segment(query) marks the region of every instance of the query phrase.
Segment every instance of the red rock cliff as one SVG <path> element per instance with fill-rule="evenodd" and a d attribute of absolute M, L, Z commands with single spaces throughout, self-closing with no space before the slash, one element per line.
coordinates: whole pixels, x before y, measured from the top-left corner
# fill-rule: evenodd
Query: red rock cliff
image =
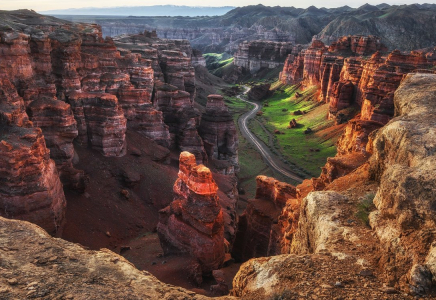
<path fill-rule="evenodd" d="M 292 199 L 296 199 L 298 194 L 297 190 L 294 186 L 278 181 L 273 178 L 260 175 L 256 179 L 257 186 L 255 199 L 250 199 L 246 209 L 239 219 L 238 228 L 232 254 L 236 259 L 244 261 L 254 257 L 259 257 L 280 254 L 282 250 L 282 242 L 284 233 L 281 227 L 276 226 L 283 209 L 286 207 L 286 213 L 281 217 L 281 222 L 291 222 L 290 219 L 294 218 L 298 221 L 298 205 L 295 206 Z M 291 201 L 288 206 L 287 201 Z"/>
<path fill-rule="evenodd" d="M 203 139 L 206 151 L 209 158 L 209 163 L 214 164 L 215 168 L 220 170 L 223 174 L 233 174 L 239 170 L 238 161 L 238 138 L 235 125 L 222 96 L 218 95 L 209 95 L 207 100 L 206 111 L 202 116 L 202 117 L 199 129 L 200 135 Z"/>
<path fill-rule="evenodd" d="M 39 128 L 27 127 L 19 127 L 15 125 L 0 124 L 0 215 L 5 217 L 26 220 L 39 225 L 51 234 L 61 233 L 65 212 L 66 202 L 62 186 L 54 161 L 50 159 L 50 153 L 46 146 L 42 132 Z"/>
<path fill-rule="evenodd" d="M 209 273 L 213 270 L 220 268 L 224 260 L 225 250 L 225 246 L 223 213 L 218 200 L 217 194 L 218 188 L 209 169 L 203 165 L 197 165 L 196 160 L 194 155 L 188 152 L 182 152 L 180 156 L 180 162 L 178 178 L 174 185 L 174 200 L 169 206 L 160 211 L 160 219 L 157 228 L 161 245 L 165 254 L 187 253 L 199 262 L 203 273 Z"/>

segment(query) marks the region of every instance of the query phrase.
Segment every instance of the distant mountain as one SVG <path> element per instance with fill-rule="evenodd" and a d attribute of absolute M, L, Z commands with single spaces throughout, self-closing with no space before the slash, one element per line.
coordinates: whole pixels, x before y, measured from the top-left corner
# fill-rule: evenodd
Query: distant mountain
<path fill-rule="evenodd" d="M 283 42 L 292 42 L 298 44 L 308 44 L 314 39 L 319 39 L 328 45 L 342 36 L 353 35 L 374 35 L 380 37 L 381 41 L 391 50 L 397 49 L 407 51 L 436 46 L 436 4 L 390 5 L 384 3 L 376 6 L 368 4 L 355 8 L 344 6 L 337 8 L 318 8 L 311 6 L 305 9 L 301 8 L 257 5 L 238 7 L 220 16 L 193 17 L 179 16 L 168 17 L 160 16 L 88 16 L 66 15 L 57 17 L 70 21 L 96 23 L 102 25 L 103 36 L 115 36 L 127 33 L 138 33 L 147 30 L 151 31 L 155 30 L 160 38 L 175 39 L 186 39 L 190 41 L 192 46 L 205 53 L 226 51 L 232 53 L 236 51 L 241 41 L 264 40 Z"/>
<path fill-rule="evenodd" d="M 49 15 L 89 15 L 122 16 L 188 16 L 192 17 L 197 16 L 212 16 L 223 15 L 235 8 L 230 6 L 219 7 L 187 6 L 163 5 L 157 5 L 155 6 L 135 6 L 131 7 L 127 6 L 100 8 L 93 7 L 64 9 L 57 10 L 42 11 L 38 13 Z"/>

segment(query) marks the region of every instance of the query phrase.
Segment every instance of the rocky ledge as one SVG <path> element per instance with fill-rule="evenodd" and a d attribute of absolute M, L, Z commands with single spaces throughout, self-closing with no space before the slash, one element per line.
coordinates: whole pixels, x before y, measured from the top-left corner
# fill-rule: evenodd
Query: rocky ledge
<path fill-rule="evenodd" d="M 2 259 L 0 267 L 0 297 L 5 300 L 12 299 L 38 298 L 51 299 L 199 299 L 211 299 L 179 287 L 172 286 L 161 282 L 148 272 L 136 269 L 132 264 L 122 257 L 106 249 L 95 251 L 86 250 L 82 246 L 59 239 L 52 238 L 44 230 L 33 224 L 24 221 L 10 220 L 0 217 L 0 255 Z M 236 299 L 232 297 L 222 297 L 217 299 Z"/>
<path fill-rule="evenodd" d="M 233 282 L 233 294 L 246 299 L 285 296 L 290 298 L 315 294 L 324 298 L 337 297 L 364 299 L 373 297 L 387 299 L 412 299 L 418 296 L 435 299 L 435 237 L 436 224 L 434 220 L 435 187 L 433 183 L 436 176 L 435 161 L 435 137 L 434 104 L 436 92 L 436 74 L 408 74 L 394 95 L 395 117 L 387 125 L 369 134 L 364 132 L 379 128 L 378 124 L 353 122 L 341 139 L 340 155 L 359 152 L 370 156 L 369 163 L 358 165 L 350 173 L 335 179 L 320 191 L 307 194 L 304 183 L 296 187 L 301 191 L 296 197 L 287 195 L 286 206 L 282 208 L 277 226 L 283 232 L 281 253 L 289 254 L 251 260 L 242 265 Z M 292 203 L 297 214 L 289 215 L 287 207 Z M 252 228 L 264 228 L 265 222 L 257 221 Z M 269 212 L 264 210 L 255 214 L 264 216 Z"/>

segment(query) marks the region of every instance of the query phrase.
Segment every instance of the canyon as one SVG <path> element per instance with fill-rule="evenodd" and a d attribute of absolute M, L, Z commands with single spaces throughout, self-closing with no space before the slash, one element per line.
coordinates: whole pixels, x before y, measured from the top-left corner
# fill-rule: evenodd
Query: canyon
<path fill-rule="evenodd" d="M 138 16 L 122 17 L 100 16 L 74 16 L 62 15 L 56 16 L 70 21 L 96 23 L 102 26 L 103 36 L 115 36 L 123 34 L 136 34 L 145 30 L 151 31 L 155 30 L 160 38 L 171 39 L 185 39 L 190 41 L 193 47 L 205 53 L 237 52 L 239 45 L 245 41 L 262 40 L 276 42 L 290 42 L 294 44 L 309 44 L 313 39 L 317 39 L 329 45 L 343 36 L 354 35 L 379 36 L 384 44 L 391 50 L 409 51 L 433 46 L 435 41 L 434 36 L 427 33 L 435 31 L 434 18 L 435 4 L 390 5 L 386 4 L 372 5 L 366 4 L 356 8 L 345 6 L 334 8 L 318 8 L 311 6 L 306 8 L 286 7 L 275 6 L 271 7 L 260 4 L 235 8 L 223 15 L 213 16 L 190 17 L 178 16 L 174 17 L 162 16 L 156 17 Z"/>
<path fill-rule="evenodd" d="M 26 217 L 51 232 L 61 232 L 66 203 L 61 183 L 66 187 L 82 192 L 85 188 L 85 173 L 74 166 L 80 159 L 74 145 L 92 149 L 107 157 L 124 157 L 127 152 L 126 131 L 132 130 L 166 148 L 193 152 L 200 163 L 209 161 L 199 131 L 201 112 L 193 106 L 196 93 L 194 67 L 191 60 L 193 53 L 188 42 L 160 40 L 151 32 L 115 39 L 102 38 L 101 28 L 97 25 L 70 23 L 53 18 L 46 18 L 29 11 L 17 11 L 7 15 L 5 21 L 13 26 L 8 31 L 1 31 L 1 94 L 2 150 L 4 178 L 15 178 L 6 182 L 6 187 L 2 189 L 2 215 L 17 218 Z M 234 153 L 228 165 L 220 166 L 222 172 L 233 173 L 238 164 L 237 157 L 237 139 L 234 125 L 226 124 L 229 129 L 214 138 L 214 144 L 226 154 Z M 226 110 L 216 108 L 205 127 L 221 126 L 226 119 Z M 208 153 L 217 161 L 228 158 L 213 153 L 216 149 Z M 222 150 L 223 145 L 230 147 Z"/>
<path fill-rule="evenodd" d="M 238 118 L 232 105 L 244 103 L 220 94 L 227 85 L 205 71 L 206 59 L 180 33 L 170 36 L 178 40 L 161 39 L 162 29 L 136 32 L 109 37 L 101 25 L 69 22 L 28 11 L 1 12 L 0 61 L 0 297 L 6 299 L 19 297 L 73 299 L 77 298 L 182 299 L 238 299 L 353 298 L 414 299 L 418 297 L 435 298 L 435 178 L 435 132 L 436 70 L 435 50 L 425 41 L 416 41 L 413 51 L 394 51 L 384 35 L 346 35 L 335 38 L 318 24 L 337 22 L 333 14 L 352 16 L 364 13 L 368 19 L 383 13 L 394 15 L 408 6 L 397 8 L 366 5 L 357 9 L 289 9 L 290 22 L 316 20 L 304 27 L 311 35 L 296 30 L 296 37 L 274 37 L 266 19 L 260 24 L 239 15 L 239 22 L 256 29 L 256 37 L 243 42 L 245 34 L 233 39 L 235 47 L 234 66 L 246 69 L 253 74 L 262 69 L 282 69 L 278 81 L 254 86 L 247 96 L 258 103 L 280 93 L 273 87 L 292 86 L 293 92 L 287 101 L 311 101 L 329 122 L 339 136 L 336 155 L 328 158 L 319 175 L 294 185 L 261 174 L 256 177 L 255 195 L 245 195 L 249 201 L 241 201 L 241 169 L 252 163 L 240 149 Z M 252 12 L 253 7 L 235 9 L 240 13 Z M 270 8 L 266 15 L 274 16 L 280 8 Z M 416 6 L 412 9 L 434 9 L 431 5 Z M 264 13 L 265 7 L 257 5 L 255 11 Z M 297 117 L 297 113 L 286 110 L 288 117 Z M 218 45 L 227 47 L 216 34 Z M 318 134 L 315 128 L 303 135 Z M 310 39 L 317 32 L 322 32 L 307 45 Z"/>

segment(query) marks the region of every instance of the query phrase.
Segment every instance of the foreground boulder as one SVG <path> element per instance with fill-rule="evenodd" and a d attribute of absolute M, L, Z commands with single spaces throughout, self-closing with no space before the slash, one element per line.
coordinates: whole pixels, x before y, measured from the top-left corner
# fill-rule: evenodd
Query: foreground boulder
<path fill-rule="evenodd" d="M 374 142 L 374 154 L 370 161 L 371 165 L 370 174 L 374 179 L 380 182 L 380 187 L 374 200 L 377 210 L 370 215 L 370 223 L 380 240 L 380 250 L 382 254 L 379 266 L 383 269 L 386 282 L 413 293 L 426 293 L 432 288 L 432 279 L 436 274 L 435 244 L 436 230 L 435 216 L 436 204 L 436 188 L 435 184 L 436 172 L 436 123 L 435 119 L 436 109 L 436 75 L 424 74 L 409 74 L 396 92 L 394 99 L 396 117 L 379 131 Z"/>
<path fill-rule="evenodd" d="M 46 299 L 211 299 L 179 287 L 175 287 L 161 282 L 148 272 L 138 270 L 129 262 L 122 257 L 106 249 L 95 251 L 86 250 L 78 244 L 71 243 L 61 239 L 54 239 L 38 226 L 24 221 L 8 220 L 0 217 L 0 257 L 2 258 L 0 268 L 0 299 L 9 299 L 41 298 Z M 231 297 L 222 297 L 221 299 L 235 299 Z"/>
<path fill-rule="evenodd" d="M 218 187 L 213 179 L 210 170 L 203 165 L 197 165 L 196 160 L 194 155 L 188 152 L 182 152 L 180 156 L 180 167 L 178 177 L 174 185 L 174 201 L 167 207 L 160 211 L 160 219 L 157 228 L 161 245 L 164 251 L 165 255 L 172 254 L 188 253 L 192 257 L 197 260 L 201 267 L 202 273 L 209 273 L 214 270 L 220 268 L 224 260 L 225 254 L 224 223 L 222 210 L 217 195 Z"/>

